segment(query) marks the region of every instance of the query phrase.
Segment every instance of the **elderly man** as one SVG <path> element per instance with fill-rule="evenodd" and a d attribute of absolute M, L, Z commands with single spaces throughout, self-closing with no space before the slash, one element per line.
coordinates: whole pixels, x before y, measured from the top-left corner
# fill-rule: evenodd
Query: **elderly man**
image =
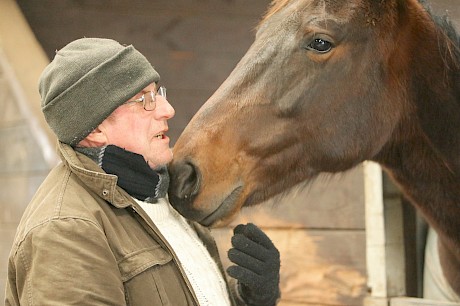
<path fill-rule="evenodd" d="M 174 110 L 166 98 L 166 89 L 158 85 L 159 75 L 143 55 L 132 46 L 124 46 L 113 40 L 94 38 L 84 38 L 72 42 L 56 53 L 55 57 L 42 74 L 39 85 L 43 112 L 47 122 L 58 138 L 58 148 L 62 162 L 51 171 L 28 206 L 20 223 L 9 260 L 6 305 L 217 305 L 275 305 L 279 295 L 279 252 L 266 235 L 252 223 L 235 227 L 229 258 L 234 264 L 227 271 L 234 281 L 228 283 L 224 275 L 215 244 L 207 228 L 186 220 L 171 207 L 166 196 L 169 180 L 166 166 L 172 159 L 168 136 L 168 120 L 174 116 Z"/>

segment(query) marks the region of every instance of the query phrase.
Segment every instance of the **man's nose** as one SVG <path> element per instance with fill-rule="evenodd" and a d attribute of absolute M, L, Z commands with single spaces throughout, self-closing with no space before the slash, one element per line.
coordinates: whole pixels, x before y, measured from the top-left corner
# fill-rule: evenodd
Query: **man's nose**
<path fill-rule="evenodd" d="M 175 110 L 172 106 L 168 101 L 167 99 L 161 96 L 157 96 L 156 99 L 156 112 L 159 117 L 168 119 L 172 118 L 175 114 Z"/>

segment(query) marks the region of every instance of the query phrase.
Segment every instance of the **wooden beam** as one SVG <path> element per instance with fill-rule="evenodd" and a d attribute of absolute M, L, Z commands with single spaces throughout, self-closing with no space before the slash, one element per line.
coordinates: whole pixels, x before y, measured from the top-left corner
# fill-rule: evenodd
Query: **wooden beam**
<path fill-rule="evenodd" d="M 368 289 L 370 293 L 370 297 L 377 298 L 380 304 L 384 300 L 393 297 L 406 295 L 405 278 L 405 273 L 402 208 L 400 199 L 393 197 L 384 198 L 385 188 L 382 177 L 382 172 L 381 168 L 378 164 L 366 161 L 364 165 L 365 185 L 366 245 L 366 251 L 368 279 Z"/>

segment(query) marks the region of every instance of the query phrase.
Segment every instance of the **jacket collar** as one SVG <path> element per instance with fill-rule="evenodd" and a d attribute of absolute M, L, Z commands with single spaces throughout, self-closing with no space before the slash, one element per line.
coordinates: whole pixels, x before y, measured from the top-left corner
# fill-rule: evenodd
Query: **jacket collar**
<path fill-rule="evenodd" d="M 93 160 L 81 153 L 77 152 L 70 146 L 61 142 L 58 142 L 58 152 L 63 163 L 67 165 L 72 173 L 74 173 L 87 187 L 109 203 L 118 208 L 125 208 L 132 205 L 134 201 L 128 193 L 119 187 L 117 185 L 118 176 L 105 173 Z"/>

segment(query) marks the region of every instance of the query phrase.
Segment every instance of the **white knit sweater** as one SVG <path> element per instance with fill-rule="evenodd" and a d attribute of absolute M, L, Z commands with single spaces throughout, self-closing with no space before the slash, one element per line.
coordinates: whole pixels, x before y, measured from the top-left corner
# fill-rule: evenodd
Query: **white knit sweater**
<path fill-rule="evenodd" d="M 177 256 L 195 293 L 200 305 L 207 306 L 221 306 L 230 305 L 230 303 L 225 281 L 218 267 L 201 241 L 195 232 L 180 214 L 171 207 L 167 199 L 161 198 L 154 204 L 148 203 L 136 200 L 149 216 L 173 249 Z"/>

